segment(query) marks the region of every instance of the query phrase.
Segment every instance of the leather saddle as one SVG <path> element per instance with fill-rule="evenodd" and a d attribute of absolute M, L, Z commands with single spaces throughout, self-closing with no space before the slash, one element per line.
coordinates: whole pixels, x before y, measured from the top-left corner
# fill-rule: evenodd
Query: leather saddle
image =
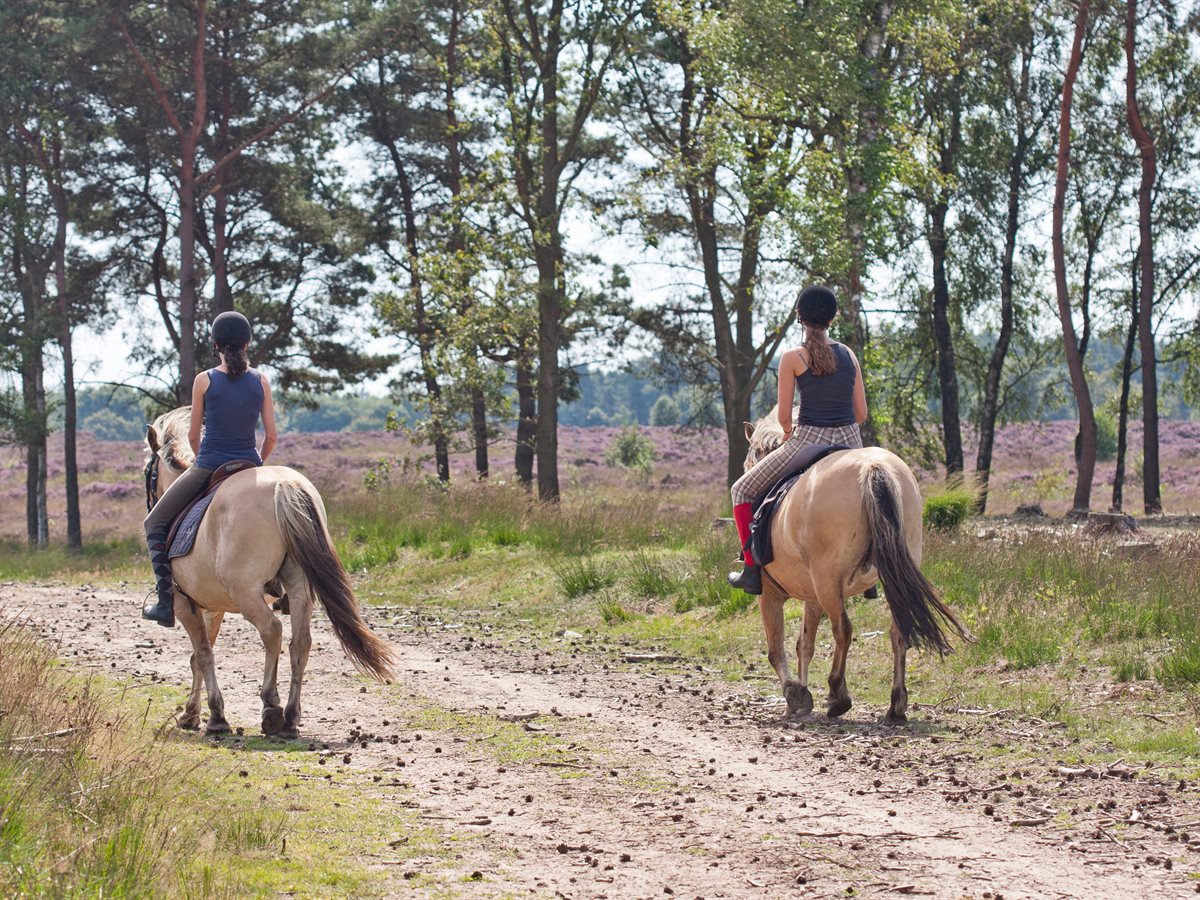
<path fill-rule="evenodd" d="M 248 468 L 256 467 L 257 463 L 247 460 L 235 460 L 223 464 L 214 470 L 205 489 L 198 494 L 180 513 L 173 522 L 167 537 L 168 557 L 173 559 L 185 555 L 191 551 L 201 521 L 211 502 L 216 491 L 229 476 Z"/>
<path fill-rule="evenodd" d="M 764 566 L 773 561 L 773 552 L 770 527 L 773 516 L 787 494 L 812 466 L 834 452 L 851 449 L 842 445 L 813 445 L 803 449 L 795 463 L 799 469 L 774 484 L 767 493 L 755 503 L 748 542 L 752 557 L 758 565 Z"/>

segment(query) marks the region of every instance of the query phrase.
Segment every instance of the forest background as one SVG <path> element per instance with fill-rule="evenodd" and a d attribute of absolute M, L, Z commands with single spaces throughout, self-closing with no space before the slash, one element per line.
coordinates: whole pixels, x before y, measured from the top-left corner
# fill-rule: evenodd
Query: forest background
<path fill-rule="evenodd" d="M 192 377 L 209 362 L 205 324 L 219 311 L 237 307 L 256 324 L 253 361 L 273 375 L 293 429 L 318 410 L 337 410 L 340 427 L 390 423 L 429 448 L 436 477 L 449 480 L 451 452 L 468 446 L 477 478 L 492 472 L 496 447 L 512 448 L 512 473 L 547 502 L 560 497 L 558 425 L 647 423 L 721 428 L 727 481 L 742 471 L 744 423 L 773 403 L 773 362 L 789 335 L 795 292 L 808 281 L 835 285 L 844 307 L 835 331 L 863 359 L 872 414 L 867 435 L 946 477 L 971 470 L 985 511 L 998 425 L 1035 419 L 1077 418 L 1079 435 L 1061 463 L 1075 482 L 1072 508 L 1123 507 L 1126 470 L 1142 484 L 1141 509 L 1160 512 L 1159 415 L 1188 417 L 1200 383 L 1196 185 L 1200 15 L 1188 4 L 929 0 L 825 3 L 448 0 L 433 2 L 11 0 L 0 16 L 0 433 L 22 450 L 27 538 L 49 542 L 50 447 L 61 453 L 67 544 L 81 544 L 77 431 L 112 437 L 189 397 Z M 93 385 L 75 375 L 75 333 L 97 334 L 130 375 L 118 385 Z M 1110 498 L 1093 499 L 1097 454 L 1114 459 Z M 342 393 L 387 382 L 388 400 Z"/>

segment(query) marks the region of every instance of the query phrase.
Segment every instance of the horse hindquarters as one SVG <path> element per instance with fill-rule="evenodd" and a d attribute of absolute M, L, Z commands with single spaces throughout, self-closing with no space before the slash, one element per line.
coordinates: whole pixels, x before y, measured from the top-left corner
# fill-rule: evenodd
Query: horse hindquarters
<path fill-rule="evenodd" d="M 349 578 L 334 548 L 327 528 L 323 506 L 305 485 L 291 481 L 281 481 L 275 487 L 275 504 L 276 516 L 285 545 L 287 560 L 300 568 L 310 596 L 319 599 L 338 640 L 356 668 L 380 680 L 390 679 L 394 662 L 390 648 L 367 627 L 360 614 Z"/>

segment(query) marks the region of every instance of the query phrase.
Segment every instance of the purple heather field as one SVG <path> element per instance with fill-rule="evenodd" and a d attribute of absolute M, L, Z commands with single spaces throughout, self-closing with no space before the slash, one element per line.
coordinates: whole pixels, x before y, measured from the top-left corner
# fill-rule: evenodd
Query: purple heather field
<path fill-rule="evenodd" d="M 630 488 L 662 495 L 678 491 L 691 502 L 704 502 L 711 491 L 711 504 L 718 509 L 724 494 L 724 438 L 722 432 L 653 427 L 641 429 L 656 445 L 657 456 L 651 476 L 635 478 L 604 463 L 607 450 L 619 430 L 605 427 L 563 427 L 560 431 L 560 480 L 564 493 L 588 487 Z M 1019 504 L 1040 503 L 1049 515 L 1062 515 L 1069 507 L 1074 481 L 1071 451 L 1075 426 L 1073 422 L 1010 424 L 999 431 L 995 450 L 989 513 L 1011 513 Z M 301 469 L 326 496 L 361 489 L 366 472 L 386 468 L 392 481 L 434 472 L 428 448 L 414 446 L 393 433 L 356 433 L 283 434 L 272 462 Z M 142 467 L 145 449 L 141 442 L 104 442 L 84 432 L 79 441 L 81 494 L 86 538 L 135 534 L 144 513 Z M 1161 426 L 1162 489 L 1165 512 L 1178 515 L 1200 514 L 1200 422 L 1164 421 Z M 24 475 L 20 447 L 4 446 L 0 448 L 0 538 L 16 539 L 24 535 Z M 52 436 L 49 472 L 52 534 L 61 538 L 63 523 L 61 436 Z M 1131 428 L 1129 472 L 1125 489 L 1126 511 L 1140 513 L 1140 425 Z M 1108 509 L 1115 463 L 1099 462 L 1092 498 L 1093 509 Z M 512 440 L 500 440 L 490 449 L 494 480 L 512 480 Z M 458 479 L 470 477 L 474 455 L 465 449 L 452 457 L 452 477 Z M 937 484 L 942 473 L 916 469 L 922 484 Z M 968 467 L 973 460 L 974 448 L 967 446 Z"/>

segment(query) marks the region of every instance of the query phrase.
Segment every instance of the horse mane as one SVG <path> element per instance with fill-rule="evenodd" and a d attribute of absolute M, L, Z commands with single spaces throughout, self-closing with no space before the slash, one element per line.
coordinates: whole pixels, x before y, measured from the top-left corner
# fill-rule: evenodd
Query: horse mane
<path fill-rule="evenodd" d="M 161 450 L 164 460 L 174 469 L 183 470 L 191 467 L 195 458 L 188 439 L 191 415 L 191 405 L 178 408 L 162 415 L 154 423 L 155 430 L 159 436 Z"/>
<path fill-rule="evenodd" d="M 768 452 L 780 446 L 786 438 L 778 420 L 778 403 L 769 412 L 754 423 L 753 434 L 750 444 L 752 449 L 760 449 Z"/>

